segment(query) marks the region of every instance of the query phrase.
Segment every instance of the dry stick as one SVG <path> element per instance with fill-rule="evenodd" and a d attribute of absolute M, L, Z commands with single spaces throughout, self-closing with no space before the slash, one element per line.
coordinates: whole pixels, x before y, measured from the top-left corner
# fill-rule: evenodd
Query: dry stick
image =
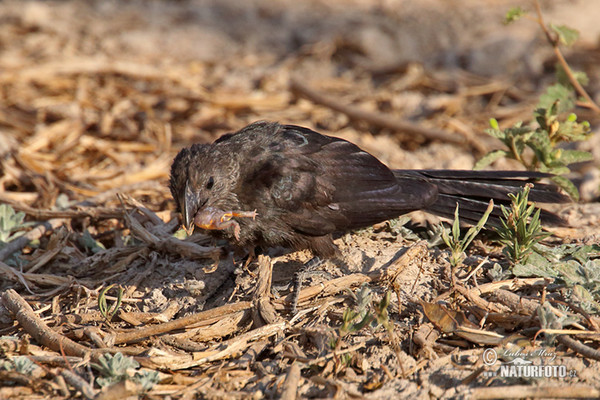
<path fill-rule="evenodd" d="M 253 296 L 255 300 L 265 297 L 269 297 L 270 293 L 272 278 L 272 262 L 270 257 L 263 255 L 259 255 L 258 260 L 258 269 L 257 276 L 258 276 L 255 287 L 256 287 L 255 292 Z"/>
<path fill-rule="evenodd" d="M 600 390 L 590 386 L 572 386 L 568 387 L 556 386 L 541 386 L 541 387 L 525 385 L 516 385 L 514 386 L 503 386 L 500 391 L 498 387 L 485 387 L 472 389 L 470 393 L 473 399 L 511 399 L 534 398 L 555 398 L 560 399 L 571 398 L 596 398 L 600 397 Z"/>
<path fill-rule="evenodd" d="M 232 304 L 229 304 L 185 317 L 158 325 L 141 328 L 136 328 L 129 331 L 117 333 L 114 344 L 120 344 L 127 343 L 146 338 L 151 336 L 163 334 L 175 330 L 182 329 L 188 326 L 204 321 L 215 319 L 241 311 L 252 308 L 252 303 L 248 301 L 244 301 Z"/>
<path fill-rule="evenodd" d="M 524 298 L 507 290 L 499 289 L 493 292 L 493 298 L 497 301 L 505 305 L 515 312 L 527 315 L 535 315 L 540 304 L 536 301 Z M 563 317 L 567 315 L 564 312 L 556 308 L 552 307 L 552 312 L 558 317 Z M 581 330 L 587 332 L 585 327 L 578 323 L 575 322 L 571 325 Z"/>
<path fill-rule="evenodd" d="M 14 314 L 16 319 L 26 332 L 30 334 L 39 343 L 59 353 L 62 349 L 66 355 L 73 356 L 84 357 L 86 354 L 90 354 L 92 359 L 97 360 L 101 353 L 93 349 L 88 348 L 79 344 L 64 336 L 55 332 L 44 323 L 34 312 L 30 305 L 13 289 L 8 289 L 3 294 L 2 299 L 5 306 L 10 312 Z"/>
<path fill-rule="evenodd" d="M 133 218 L 127 213 L 123 214 L 131 230 L 133 235 L 152 247 L 157 250 L 169 253 L 175 253 L 184 257 L 194 259 L 217 259 L 222 253 L 222 249 L 218 247 L 204 247 L 192 242 L 183 241 L 171 236 L 159 237 L 150 232 L 141 225 L 140 222 Z"/>
<path fill-rule="evenodd" d="M 596 360 L 600 360 L 600 351 L 592 348 L 578 341 L 577 341 L 566 335 L 561 335 L 557 337 L 558 341 L 572 350 L 578 353 L 587 358 Z"/>
<path fill-rule="evenodd" d="M 397 119 L 383 114 L 367 111 L 354 106 L 339 103 L 337 99 L 325 95 L 311 88 L 295 79 L 291 79 L 290 84 L 290 89 L 307 98 L 315 103 L 322 105 L 342 113 L 355 120 L 363 120 L 375 125 L 397 131 L 402 131 L 411 134 L 424 137 L 431 140 L 439 140 L 445 142 L 463 145 L 468 144 L 474 146 L 466 137 L 458 136 L 437 129 L 425 128 L 419 125 Z"/>
<path fill-rule="evenodd" d="M 241 331 L 245 331 L 251 327 L 251 321 L 249 321 L 249 312 L 245 311 L 237 311 L 239 312 L 223 316 L 218 317 L 218 320 L 207 320 L 200 323 L 189 326 L 186 331 L 179 333 L 174 333 L 170 335 L 177 340 L 185 340 L 190 339 L 196 342 L 214 341 Z"/>
<path fill-rule="evenodd" d="M 146 207 L 140 202 L 134 198 L 124 193 L 117 193 L 117 196 L 121 202 L 129 205 L 136 208 L 138 210 L 144 215 L 155 225 L 164 225 L 164 222 L 154 212 L 150 210 Z"/>
<path fill-rule="evenodd" d="M 67 369 L 60 370 L 60 374 L 65 380 L 65 381 L 74 387 L 84 395 L 88 399 L 93 399 L 96 395 L 99 392 L 95 389 L 86 381 L 78 375 L 71 371 Z"/>
<path fill-rule="evenodd" d="M 20 250 L 26 246 L 32 241 L 41 238 L 46 233 L 50 231 L 55 230 L 62 226 L 66 221 L 65 219 L 55 218 L 40 224 L 24 235 L 8 243 L 0 252 L 0 261 L 4 260 L 14 253 Z"/>
<path fill-rule="evenodd" d="M 277 313 L 270 299 L 270 293 L 272 278 L 272 262 L 270 258 L 261 254 L 258 258 L 258 278 L 256 284 L 256 289 L 253 296 L 253 318 L 255 326 L 259 327 L 265 324 L 274 323 L 282 320 L 281 318 Z"/>
<path fill-rule="evenodd" d="M 55 381 L 57 385 L 57 389 L 59 393 L 62 397 L 67 398 L 71 397 L 71 393 L 69 389 L 63 376 L 61 375 L 55 375 Z"/>
<path fill-rule="evenodd" d="M 60 240 L 60 242 L 50 249 L 47 248 L 51 246 L 46 246 L 46 252 L 40 257 L 35 260 L 35 263 L 27 265 L 23 269 L 29 273 L 33 273 L 44 266 L 48 263 L 65 248 L 66 244 L 66 240 L 67 236 L 65 234 Z"/>
<path fill-rule="evenodd" d="M 0 276 L 3 276 L 7 280 L 15 282 L 20 282 L 25 288 L 29 293 L 33 294 L 33 292 L 29 286 L 22 272 L 18 271 L 4 263 L 0 260 Z"/>
<path fill-rule="evenodd" d="M 284 382 L 280 400 L 295 400 L 297 397 L 297 392 L 301 374 L 299 363 L 293 362 L 288 371 L 286 378 Z"/>
<path fill-rule="evenodd" d="M 74 280 L 68 277 L 63 277 L 58 275 L 21 272 L 0 261 L 0 278 L 22 283 L 29 290 L 27 282 L 40 286 L 60 286 L 72 284 Z"/>
<path fill-rule="evenodd" d="M 158 368 L 166 368 L 170 370 L 186 369 L 198 366 L 207 363 L 228 358 L 241 353 L 249 347 L 251 342 L 281 333 L 285 328 L 288 323 L 284 321 L 268 325 L 252 330 L 223 343 L 224 348 L 221 350 L 210 350 L 202 352 L 194 352 L 191 356 L 171 357 L 152 357 L 145 359 Z"/>
<path fill-rule="evenodd" d="M 540 25 L 547 39 L 550 43 L 556 56 L 568 77 L 570 82 L 579 94 L 586 99 L 588 107 L 592 109 L 597 113 L 600 113 L 600 108 L 589 95 L 577 80 L 570 67 L 563 55 L 559 47 L 559 39 L 551 34 L 545 24 L 543 17 L 539 0 L 534 0 L 536 11 L 538 17 L 536 22 Z"/>
<path fill-rule="evenodd" d="M 324 297 L 335 294 L 347 288 L 361 285 L 363 283 L 374 281 L 366 274 L 356 273 L 328 281 L 309 287 L 302 289 L 299 294 L 298 303 L 300 304 L 318 296 L 322 296 Z M 276 310 L 281 311 L 286 309 L 285 303 L 291 304 L 293 294 L 290 294 L 284 298 L 274 300 Z"/>
<path fill-rule="evenodd" d="M 497 291 L 498 289 L 505 288 L 512 290 L 518 289 L 522 287 L 538 285 L 542 286 L 548 283 L 544 278 L 518 278 L 506 280 L 484 284 L 478 286 L 472 289 L 482 294 Z M 443 293 L 435 298 L 434 301 L 438 301 L 443 300 L 449 296 L 453 292 L 449 291 Z"/>
<path fill-rule="evenodd" d="M 39 364 L 50 364 L 54 365 L 59 366 L 73 365 L 83 361 L 84 359 L 80 357 L 73 356 L 53 355 L 28 355 L 27 357 L 32 361 Z"/>

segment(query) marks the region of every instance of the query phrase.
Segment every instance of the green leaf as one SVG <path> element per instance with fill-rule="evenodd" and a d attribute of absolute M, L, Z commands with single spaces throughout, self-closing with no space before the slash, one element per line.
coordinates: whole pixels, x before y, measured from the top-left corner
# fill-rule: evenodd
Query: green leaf
<path fill-rule="evenodd" d="M 520 7 L 512 7 L 506 14 L 503 23 L 506 25 L 514 22 L 518 20 L 523 16 L 527 14 L 527 12 Z"/>
<path fill-rule="evenodd" d="M 98 241 L 93 238 L 88 230 L 87 229 L 79 239 L 79 243 L 86 248 L 91 250 L 94 254 L 107 249 L 105 247 L 100 241 Z"/>
<path fill-rule="evenodd" d="M 565 251 L 566 254 L 571 254 L 573 258 L 583 264 L 584 263 L 590 260 L 590 258 L 597 257 L 600 255 L 600 245 L 596 244 L 592 245 L 574 246 L 573 251 L 569 253 L 569 252 Z"/>
<path fill-rule="evenodd" d="M 528 261 L 537 244 L 550 235 L 542 230 L 539 217 L 541 210 L 535 208 L 534 204 L 528 204 L 528 195 L 530 191 L 531 184 L 526 184 L 516 195 L 508 194 L 511 201 L 511 207 L 509 209 L 501 205 L 503 217 L 501 220 L 502 226 L 495 229 L 500 237 L 499 242 L 505 246 L 503 252 L 516 264 L 522 264 Z M 530 265 L 533 261 L 528 262 Z"/>
<path fill-rule="evenodd" d="M 506 140 L 506 134 L 504 131 L 497 129 L 493 129 L 489 128 L 491 129 L 485 129 L 484 132 L 491 136 L 496 138 L 502 141 Z"/>
<path fill-rule="evenodd" d="M 490 215 L 494 208 L 494 204 L 493 200 L 490 200 L 487 208 L 485 212 L 481 218 L 478 222 L 476 226 L 469 228 L 462 242 L 462 246 L 463 250 L 467 248 L 484 226 L 486 223 Z"/>
<path fill-rule="evenodd" d="M 572 286 L 576 284 L 581 284 L 585 283 L 583 275 L 581 269 L 581 264 L 575 260 L 567 260 L 569 261 L 554 264 L 554 270 L 560 273 L 560 277 L 568 286 Z"/>
<path fill-rule="evenodd" d="M 6 243 L 10 241 L 23 234 L 22 232 L 14 233 L 12 232 L 27 225 L 23 223 L 25 217 L 25 213 L 21 212 L 15 213 L 14 209 L 10 205 L 4 204 L 0 204 L 0 242 Z"/>
<path fill-rule="evenodd" d="M 454 219 L 452 229 L 452 234 L 454 241 L 458 241 L 460 237 L 460 233 L 459 212 L 459 206 L 457 202 L 454 215 Z"/>
<path fill-rule="evenodd" d="M 146 392 L 152 389 L 156 383 L 160 381 L 159 371 L 151 371 L 145 370 L 140 372 L 136 372 L 133 378 L 134 381 L 140 384 L 143 392 Z"/>
<path fill-rule="evenodd" d="M 120 353 L 113 354 L 115 355 L 104 354 L 99 357 L 99 364 L 92 363 L 91 366 L 100 372 L 103 377 L 96 378 L 96 382 L 102 387 L 109 386 L 117 382 L 125 380 L 129 378 L 128 369 L 135 369 L 139 368 L 139 363 L 133 358 L 124 356 Z"/>
<path fill-rule="evenodd" d="M 560 42 L 567 46 L 571 46 L 579 37 L 579 32 L 576 30 L 565 25 L 558 25 L 550 24 L 550 28 L 557 33 Z"/>
<path fill-rule="evenodd" d="M 186 229 L 180 228 L 173 234 L 174 237 L 178 239 L 183 240 L 187 238 L 189 236 L 185 230 Z"/>
<path fill-rule="evenodd" d="M 569 75 L 567 74 L 565 70 L 560 63 L 556 63 L 555 65 L 557 82 L 565 86 L 571 87 L 572 85 Z M 577 81 L 580 85 L 585 86 L 589 84 L 589 78 L 585 72 L 581 71 L 572 71 L 571 72 Z"/>
<path fill-rule="evenodd" d="M 574 285 L 573 290 L 573 295 L 576 299 L 583 307 L 584 309 L 589 310 L 598 310 L 599 306 L 594 297 L 584 286 L 578 285 Z"/>
<path fill-rule="evenodd" d="M 40 367 L 37 365 L 26 356 L 15 356 L 5 359 L 7 360 L 0 360 L 0 370 L 12 371 L 13 370 L 21 374 L 26 375 L 31 375 L 33 371 Z"/>
<path fill-rule="evenodd" d="M 560 157 L 560 161 L 567 165 L 573 163 L 580 162 L 589 161 L 593 159 L 593 157 L 591 153 L 585 151 L 571 150 L 562 150 Z"/>
<path fill-rule="evenodd" d="M 506 157 L 510 154 L 504 150 L 495 150 L 491 151 L 485 155 L 479 160 L 478 160 L 473 168 L 475 170 L 480 170 L 491 164 L 499 159 L 503 157 Z"/>
<path fill-rule="evenodd" d="M 515 276 L 520 277 L 532 277 L 549 278 L 553 278 L 557 277 L 557 273 L 553 270 L 552 265 L 548 263 L 544 264 L 534 265 L 528 262 L 527 264 L 517 264 L 512 268 L 512 272 Z"/>
<path fill-rule="evenodd" d="M 550 110 L 554 104 L 558 102 L 555 114 L 559 114 L 574 108 L 576 99 L 575 95 L 571 86 L 564 85 L 557 82 L 556 84 L 549 86 L 544 94 L 540 96 L 540 98 L 537 107 L 546 110 Z"/>
<path fill-rule="evenodd" d="M 550 179 L 554 182 L 561 188 L 575 201 L 579 201 L 579 194 L 578 190 L 574 184 L 568 179 L 562 176 L 555 176 Z"/>

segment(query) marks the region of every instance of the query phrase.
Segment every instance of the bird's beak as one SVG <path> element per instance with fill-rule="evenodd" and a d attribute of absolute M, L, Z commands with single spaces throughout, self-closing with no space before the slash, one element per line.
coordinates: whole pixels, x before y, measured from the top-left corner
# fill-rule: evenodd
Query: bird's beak
<path fill-rule="evenodd" d="M 183 219 L 183 225 L 186 231 L 190 233 L 193 229 L 195 215 L 198 209 L 198 198 L 196 194 L 192 191 L 190 187 L 186 184 L 184 197 L 183 202 L 181 206 L 182 215 Z"/>

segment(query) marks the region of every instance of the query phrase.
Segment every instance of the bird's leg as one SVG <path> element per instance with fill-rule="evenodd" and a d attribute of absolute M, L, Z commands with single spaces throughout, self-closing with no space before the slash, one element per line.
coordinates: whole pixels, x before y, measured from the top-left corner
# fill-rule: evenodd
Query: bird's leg
<path fill-rule="evenodd" d="M 317 256 L 314 257 L 302 265 L 302 266 L 294 275 L 293 285 L 292 290 L 292 298 L 291 311 L 292 315 L 296 315 L 300 291 L 302 287 L 302 284 L 306 274 L 315 268 L 319 267 L 323 264 L 324 260 Z"/>
<path fill-rule="evenodd" d="M 257 214 L 256 210 L 252 211 L 225 211 L 211 207 L 207 207 L 201 211 L 197 213 L 194 219 L 194 224 L 202 229 L 211 230 L 224 230 L 233 226 L 234 235 L 237 240 L 239 239 L 240 228 L 238 222 L 232 219 L 234 217 L 250 218 L 254 219 Z"/>

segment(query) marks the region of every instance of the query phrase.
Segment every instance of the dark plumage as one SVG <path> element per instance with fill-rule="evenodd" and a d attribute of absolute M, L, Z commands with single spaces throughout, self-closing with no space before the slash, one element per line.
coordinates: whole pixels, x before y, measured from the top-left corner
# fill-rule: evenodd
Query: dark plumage
<path fill-rule="evenodd" d="M 211 144 L 196 144 L 179 152 L 171 167 L 170 188 L 186 228 L 196 225 L 226 238 L 240 246 L 282 246 L 294 249 L 309 249 L 317 256 L 332 257 L 336 252 L 331 233 L 368 226 L 416 210 L 422 210 L 452 218 L 457 202 L 460 206 L 460 216 L 467 222 L 477 221 L 485 210 L 490 197 L 498 204 L 508 202 L 507 194 L 516 192 L 524 184 L 548 175 L 533 172 L 511 171 L 397 170 L 390 170 L 373 156 L 348 141 L 323 135 L 303 127 L 258 121 L 233 134 L 227 134 Z M 564 202 L 569 199 L 553 186 L 536 183 L 530 194 L 530 200 L 541 202 Z M 501 212 L 497 206 L 490 220 L 496 221 Z M 560 220 L 552 214 L 544 213 L 545 218 L 555 222 Z"/>

